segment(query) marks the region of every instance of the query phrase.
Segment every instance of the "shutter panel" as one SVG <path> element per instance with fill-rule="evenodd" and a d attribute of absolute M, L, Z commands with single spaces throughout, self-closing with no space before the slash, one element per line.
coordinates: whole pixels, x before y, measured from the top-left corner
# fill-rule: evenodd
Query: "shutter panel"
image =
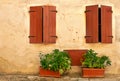
<path fill-rule="evenodd" d="M 70 65 L 75 66 L 79 66 L 83 64 L 79 63 L 81 62 L 79 61 L 83 59 L 83 54 L 84 54 L 88 51 L 86 50 L 64 50 L 67 51 L 71 59 L 72 64 Z"/>
<path fill-rule="evenodd" d="M 57 39 L 56 34 L 56 7 L 54 6 L 44 6 L 43 9 L 43 15 L 44 13 L 43 18 L 43 28 L 44 26 L 43 32 L 44 36 L 43 39 L 44 37 L 43 42 L 46 43 L 55 43 L 56 41 L 56 37 Z"/>
<path fill-rule="evenodd" d="M 112 37 L 113 39 L 112 32 L 112 7 L 108 6 L 103 6 L 102 4 L 101 9 L 101 42 L 104 43 L 112 43 Z"/>
<path fill-rule="evenodd" d="M 56 8 L 55 6 L 51 6 L 49 10 L 50 10 L 49 13 L 50 18 L 49 16 L 50 20 L 49 18 L 50 23 L 49 21 L 50 28 L 49 32 L 50 32 L 49 36 L 51 44 L 52 43 L 56 43 L 56 37 L 57 39 L 56 32 L 56 11 L 57 13 Z"/>
<path fill-rule="evenodd" d="M 86 9 L 85 14 L 86 12 L 86 34 L 85 39 L 86 37 L 86 43 L 97 43 L 98 41 L 98 5 L 95 5 L 91 6 L 87 6 Z"/>
<path fill-rule="evenodd" d="M 49 22 L 48 24 L 49 20 L 48 22 L 49 18 L 49 7 L 47 6 L 43 6 L 43 42 L 45 43 L 49 43 Z"/>
<path fill-rule="evenodd" d="M 36 6 L 34 7 L 30 7 L 30 12 L 29 10 L 30 14 L 30 33 L 29 40 L 30 38 L 30 43 L 42 43 L 42 7 L 40 6 Z"/>

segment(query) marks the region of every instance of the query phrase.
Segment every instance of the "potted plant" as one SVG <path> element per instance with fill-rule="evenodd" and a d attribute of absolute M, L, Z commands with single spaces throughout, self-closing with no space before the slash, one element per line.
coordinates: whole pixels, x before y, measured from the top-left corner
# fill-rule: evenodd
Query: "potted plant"
<path fill-rule="evenodd" d="M 93 50 L 91 49 L 89 50 L 85 53 L 83 57 L 84 57 L 84 60 L 82 60 L 82 77 L 104 77 L 105 67 L 108 67 L 106 66 L 111 65 L 111 61 L 110 61 L 109 57 L 104 55 L 105 56 L 97 56 L 97 53 Z"/>
<path fill-rule="evenodd" d="M 54 49 L 56 50 L 52 50 L 54 51 L 48 54 L 43 54 L 45 55 L 41 54 L 43 55 L 40 54 L 40 65 L 41 63 L 40 70 L 40 76 L 47 76 L 60 77 L 60 75 L 62 75 L 67 72 L 67 71 L 71 69 L 71 60 L 67 52 L 63 51 L 59 51 L 58 49 Z"/>

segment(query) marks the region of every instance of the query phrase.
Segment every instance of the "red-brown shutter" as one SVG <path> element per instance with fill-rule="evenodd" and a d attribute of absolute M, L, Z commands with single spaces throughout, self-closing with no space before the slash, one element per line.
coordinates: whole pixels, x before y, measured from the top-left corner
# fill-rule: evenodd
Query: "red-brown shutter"
<path fill-rule="evenodd" d="M 86 16 L 86 34 L 85 39 L 86 37 L 86 43 L 97 43 L 98 41 L 98 5 L 95 5 L 91 6 L 86 6 L 86 12 L 85 10 Z"/>
<path fill-rule="evenodd" d="M 56 34 L 56 7 L 54 6 L 43 6 L 43 36 L 44 34 L 43 38 L 43 42 L 46 43 L 55 43 L 56 41 L 56 37 L 57 39 Z"/>
<path fill-rule="evenodd" d="M 40 6 L 33 6 L 35 7 L 30 7 L 30 12 L 29 10 L 30 14 L 30 33 L 29 40 L 30 38 L 30 43 L 42 43 L 43 42 L 42 39 L 43 34 L 42 33 L 42 7 Z"/>
<path fill-rule="evenodd" d="M 112 37 L 113 39 L 112 32 L 112 7 L 108 6 L 103 6 L 102 4 L 101 9 L 101 42 L 104 43 L 112 43 Z"/>
<path fill-rule="evenodd" d="M 70 65 L 74 66 L 78 66 L 82 65 L 80 61 L 83 59 L 83 54 L 84 54 L 88 51 L 86 50 L 64 50 L 67 51 L 71 59 L 72 64 Z"/>

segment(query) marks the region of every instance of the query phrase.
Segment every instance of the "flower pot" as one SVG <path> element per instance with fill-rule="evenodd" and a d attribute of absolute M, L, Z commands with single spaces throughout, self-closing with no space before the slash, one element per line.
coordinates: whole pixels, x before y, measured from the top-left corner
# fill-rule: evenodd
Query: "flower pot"
<path fill-rule="evenodd" d="M 61 77 L 59 72 L 57 70 L 57 72 L 49 70 L 43 69 L 41 66 L 39 70 L 40 72 L 39 73 L 41 77 L 59 77 L 57 78 Z"/>
<path fill-rule="evenodd" d="M 101 69 L 91 68 L 82 68 L 82 77 L 104 77 L 104 75 L 105 69 Z"/>

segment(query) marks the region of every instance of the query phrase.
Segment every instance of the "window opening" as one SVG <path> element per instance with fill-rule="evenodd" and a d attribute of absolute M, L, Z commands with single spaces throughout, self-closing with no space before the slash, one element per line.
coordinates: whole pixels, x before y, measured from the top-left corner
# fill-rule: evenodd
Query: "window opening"
<path fill-rule="evenodd" d="M 101 8 L 99 8 L 98 11 L 98 41 L 101 42 Z"/>

